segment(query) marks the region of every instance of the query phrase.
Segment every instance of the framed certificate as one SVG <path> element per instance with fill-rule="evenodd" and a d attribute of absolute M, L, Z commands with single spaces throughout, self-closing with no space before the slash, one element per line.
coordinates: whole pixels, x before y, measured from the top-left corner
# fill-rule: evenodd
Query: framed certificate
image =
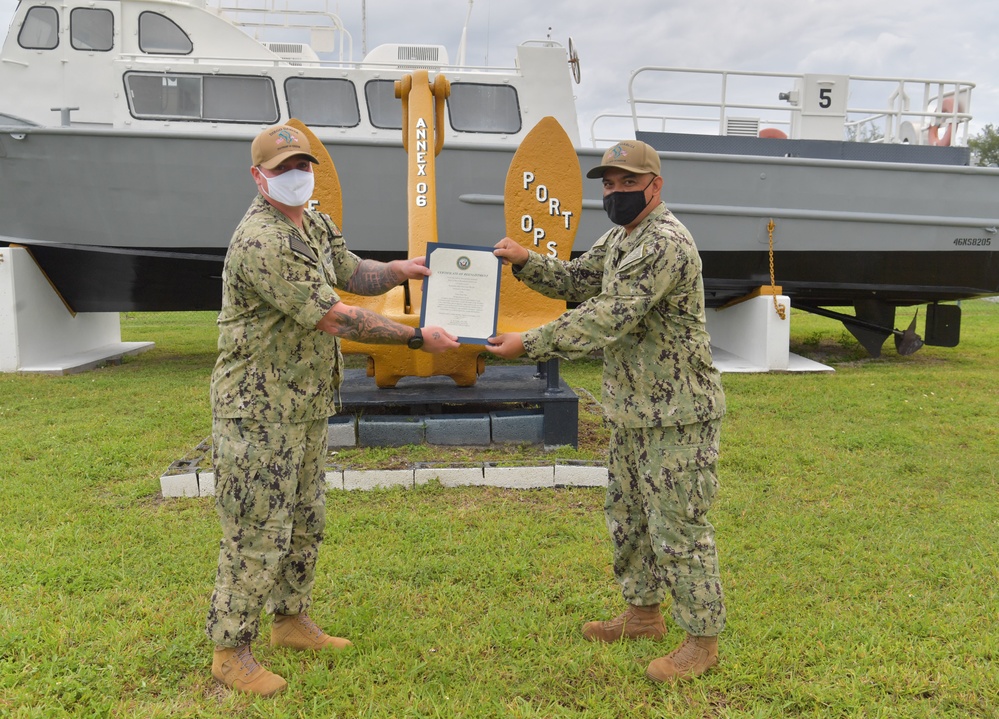
<path fill-rule="evenodd" d="M 437 325 L 458 337 L 460 342 L 472 344 L 486 344 L 486 338 L 496 335 L 499 300 L 499 293 L 502 262 L 490 248 L 442 243 L 427 243 L 426 264 L 432 273 L 424 279 L 420 326 Z"/>

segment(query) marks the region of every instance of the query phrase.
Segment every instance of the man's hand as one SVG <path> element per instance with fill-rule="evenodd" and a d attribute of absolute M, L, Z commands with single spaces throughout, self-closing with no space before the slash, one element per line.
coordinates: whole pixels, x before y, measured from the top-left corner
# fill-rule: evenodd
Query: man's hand
<path fill-rule="evenodd" d="M 497 335 L 488 339 L 489 346 L 486 349 L 496 355 L 506 359 L 514 359 L 524 354 L 525 352 L 521 333 L 514 332 Z"/>
<path fill-rule="evenodd" d="M 396 260 L 391 263 L 396 274 L 400 278 L 400 282 L 409 279 L 420 279 L 431 274 L 430 269 L 426 267 L 425 256 L 418 257 L 404 260 Z"/>
<path fill-rule="evenodd" d="M 505 264 L 512 264 L 518 266 L 524 265 L 528 260 L 530 253 L 528 249 L 508 237 L 503 237 L 494 247 L 493 254 L 501 258 Z"/>
<path fill-rule="evenodd" d="M 456 336 L 452 335 L 441 327 L 437 326 L 428 326 L 421 329 L 424 342 L 422 350 L 431 353 L 439 353 L 447 350 L 456 348 L 460 346 Z"/>

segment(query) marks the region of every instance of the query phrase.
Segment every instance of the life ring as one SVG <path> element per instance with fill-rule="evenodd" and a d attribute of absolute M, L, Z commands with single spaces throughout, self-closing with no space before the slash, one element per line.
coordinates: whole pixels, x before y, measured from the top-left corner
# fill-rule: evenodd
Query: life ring
<path fill-rule="evenodd" d="M 783 139 L 787 139 L 787 134 L 781 130 L 776 128 L 764 128 L 759 131 L 758 135 L 760 138 Z"/>
<path fill-rule="evenodd" d="M 942 136 L 939 135 L 940 124 L 931 124 L 927 129 L 927 137 L 929 145 L 938 146 L 950 146 L 954 121 L 942 120 L 946 127 Z M 940 106 L 940 112 L 945 113 L 953 113 L 954 107 L 954 101 L 952 95 L 944 98 Z M 963 112 L 963 108 L 959 107 L 959 111 Z M 942 119 L 938 118 L 938 122 Z"/>

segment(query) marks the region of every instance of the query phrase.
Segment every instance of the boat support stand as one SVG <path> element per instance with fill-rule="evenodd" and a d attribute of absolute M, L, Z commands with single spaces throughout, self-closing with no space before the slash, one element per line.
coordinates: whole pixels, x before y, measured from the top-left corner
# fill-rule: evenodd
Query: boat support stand
<path fill-rule="evenodd" d="M 85 371 L 104 364 L 119 362 L 123 356 L 137 354 L 153 347 L 154 342 L 121 342 L 120 316 L 117 312 L 75 313 L 58 294 L 26 248 L 11 246 L 0 248 L 0 372 L 42 373 L 61 375 Z"/>
<path fill-rule="evenodd" d="M 706 323 L 711 339 L 713 362 L 722 373 L 802 372 L 833 371 L 830 367 L 794 354 L 789 351 L 790 331 L 790 301 L 788 296 L 781 294 L 781 286 L 761 286 L 749 294 L 717 309 L 707 311 Z"/>

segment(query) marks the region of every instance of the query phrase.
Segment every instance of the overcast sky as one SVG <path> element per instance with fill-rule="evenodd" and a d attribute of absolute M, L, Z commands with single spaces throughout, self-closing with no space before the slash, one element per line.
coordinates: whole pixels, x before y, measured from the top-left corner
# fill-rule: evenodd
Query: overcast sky
<path fill-rule="evenodd" d="M 974 133 L 987 123 L 999 124 L 999 0 L 674 0 L 474 0 L 469 27 L 467 61 L 476 64 L 512 65 L 517 42 L 550 37 L 565 45 L 571 36 L 581 61 L 582 83 L 576 87 L 583 143 L 588 144 L 590 120 L 599 112 L 627 112 L 627 83 L 631 71 L 639 66 L 658 65 L 794 73 L 810 72 L 861 75 L 882 75 L 970 81 L 976 83 L 971 110 L 975 116 Z M 361 59 L 363 44 L 369 49 L 386 42 L 424 42 L 445 45 L 454 62 L 469 5 L 467 0 L 366 0 L 366 33 L 362 33 L 361 0 L 329 0 L 330 7 L 339 12 L 354 39 L 353 59 Z M 0 29 L 8 26 L 16 0 L 0 0 Z M 320 0 L 277 0 L 312 7 Z"/>

